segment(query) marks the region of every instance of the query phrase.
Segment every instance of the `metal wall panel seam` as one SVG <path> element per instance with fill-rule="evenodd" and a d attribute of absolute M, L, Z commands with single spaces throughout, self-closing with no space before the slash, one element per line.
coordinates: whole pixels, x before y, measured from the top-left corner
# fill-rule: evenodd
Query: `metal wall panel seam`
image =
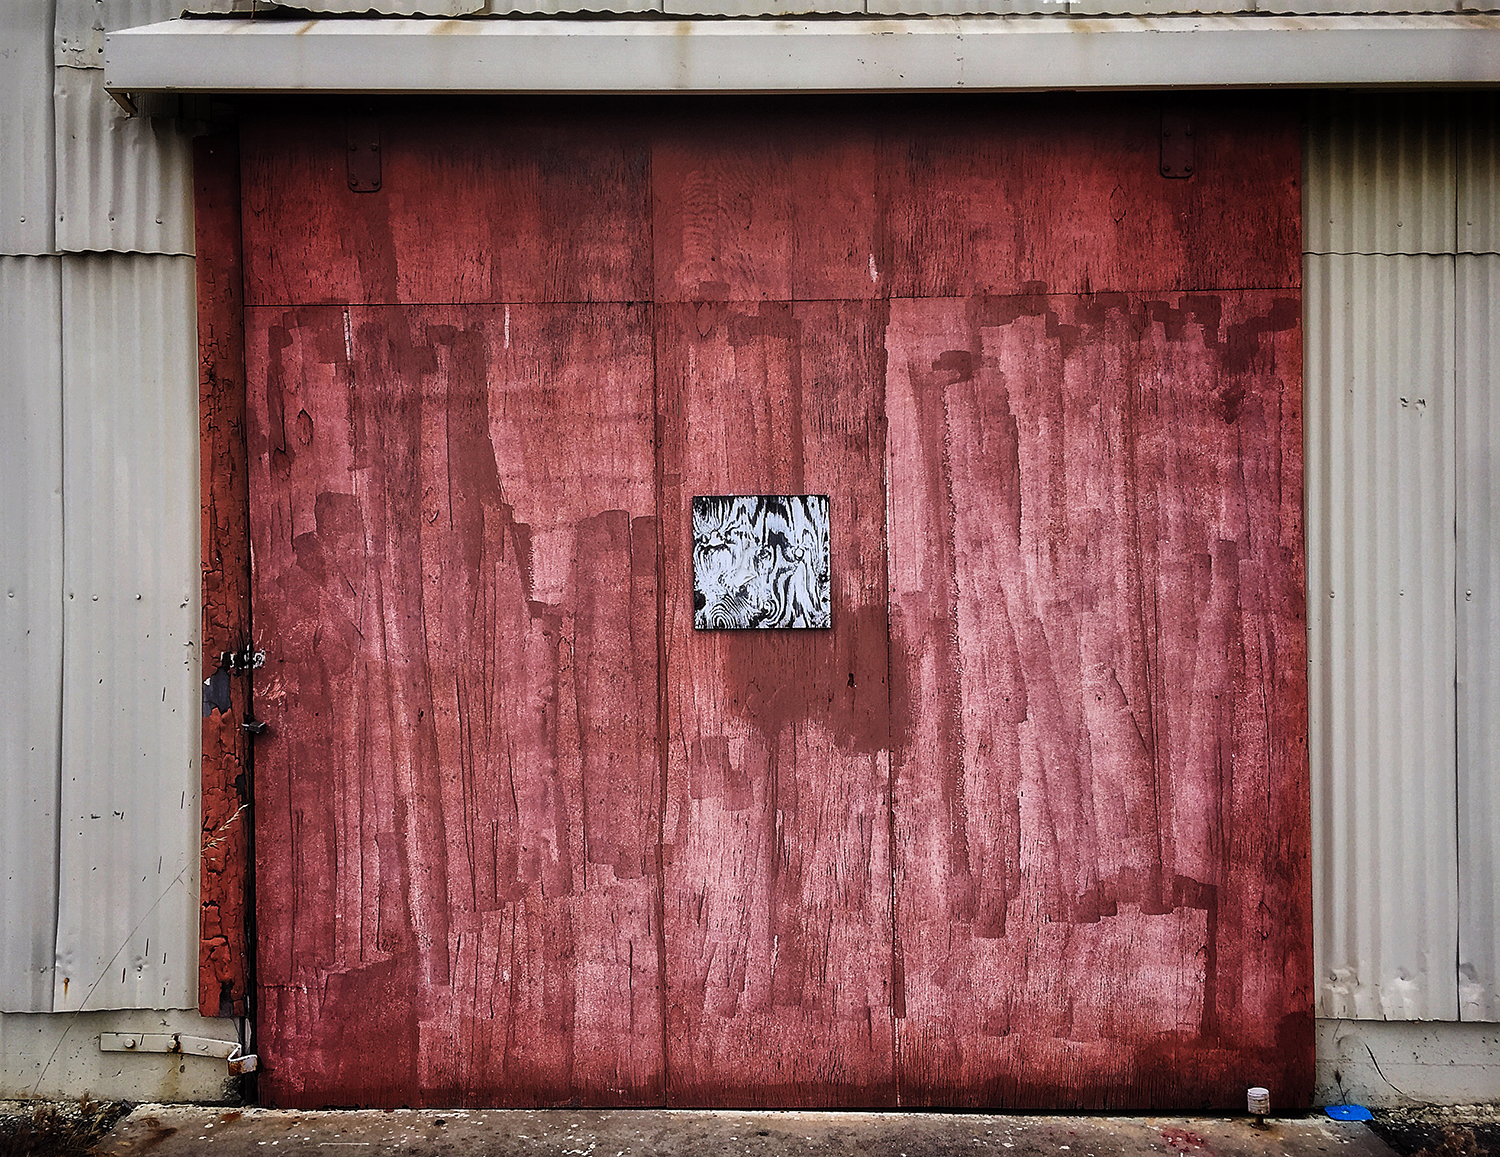
<path fill-rule="evenodd" d="M 63 529 L 62 510 L 61 261 L 57 256 L 0 257 L 0 414 L 0 539 L 8 548 L 0 551 L 0 715 L 0 1012 L 50 1012 L 52 1007 L 52 962 L 57 903 L 59 762 L 61 694 Z"/>
<path fill-rule="evenodd" d="M 37 255 L 55 252 L 52 220 L 55 176 L 52 91 L 52 0 L 8 0 L 0 5 L 0 139 L 6 146 L 5 163 L 0 165 L 0 255 Z"/>
<path fill-rule="evenodd" d="M 1471 254 L 1500 254 L 1500 95 L 1493 92 L 1471 92 L 1460 98 L 1462 112 L 1458 118 L 1456 223 L 1459 252 Z"/>
<path fill-rule="evenodd" d="M 191 127 L 170 116 L 151 114 L 176 111 L 176 98 L 142 98 L 140 115 L 130 117 L 104 92 L 100 69 L 58 66 L 54 86 L 57 174 L 56 244 L 64 252 L 116 252 L 192 255 Z"/>
<path fill-rule="evenodd" d="M 1456 779 L 1453 668 L 1457 646 L 1454 613 L 1453 258 L 1309 255 L 1306 259 L 1307 480 L 1311 688 L 1309 730 L 1314 792 L 1315 932 L 1320 1015 L 1380 1019 L 1454 1019 L 1457 1014 Z"/>
<path fill-rule="evenodd" d="M 198 646 L 199 567 L 198 438 L 194 261 L 184 256 L 64 255 L 62 269 L 64 555 L 61 839 L 54 1007 L 60 1012 L 88 1008 L 196 1008 L 201 680 Z"/>
<path fill-rule="evenodd" d="M 1500 529 L 1495 524 L 1500 507 L 1500 359 L 1500 255 L 1460 256 L 1456 263 L 1456 315 L 1458 514 L 1456 603 L 1458 618 L 1457 688 L 1458 702 L 1458 958 L 1460 1018 L 1467 1021 L 1500 1021 L 1500 848 L 1496 847 L 1500 821 Z"/>

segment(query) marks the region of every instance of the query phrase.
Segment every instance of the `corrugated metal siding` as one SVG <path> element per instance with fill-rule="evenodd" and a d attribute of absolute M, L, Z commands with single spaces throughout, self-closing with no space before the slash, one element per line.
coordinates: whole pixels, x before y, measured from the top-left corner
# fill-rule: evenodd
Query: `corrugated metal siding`
<path fill-rule="evenodd" d="M 53 925 L 57 898 L 57 801 L 62 637 L 62 421 L 59 257 L 0 257 L 0 501 L 0 631 L 0 860 L 0 1012 L 50 1011 L 52 996 Z"/>
<path fill-rule="evenodd" d="M 8 0 L 0 5 L 0 141 L 4 141 L 4 159 L 0 166 L 0 254 L 43 254 L 53 252 L 52 210 L 55 174 L 51 87 L 53 10 L 51 0 Z"/>
<path fill-rule="evenodd" d="M 1500 253 L 1500 95 L 1493 93 L 1475 93 L 1465 95 L 1466 113 L 1460 123 L 1457 146 L 1457 208 L 1458 250 L 1467 253 Z"/>
<path fill-rule="evenodd" d="M 1308 549 L 1311 686 L 1309 731 L 1313 786 L 1316 951 L 1320 1015 L 1396 1019 L 1456 1019 L 1457 997 L 1454 955 L 1457 938 L 1454 547 L 1453 258 L 1447 257 L 1313 256 L 1307 257 L 1305 278 Z"/>
<path fill-rule="evenodd" d="M 1458 317 L 1457 340 L 1458 583 L 1459 887 L 1459 995 L 1462 1020 L 1500 1021 L 1500 798 L 1500 528 L 1495 525 L 1500 506 L 1500 256 L 1459 256 L 1456 269 Z"/>
<path fill-rule="evenodd" d="M 192 254 L 192 153 L 190 132 L 176 119 L 148 114 L 129 117 L 103 91 L 101 70 L 59 67 L 55 71 L 55 107 L 58 166 L 55 244 L 64 252 L 106 251 L 163 254 Z"/>
<path fill-rule="evenodd" d="M 180 0 L 56 0 L 55 57 L 57 65 L 102 68 L 104 34 L 109 31 L 159 22 L 177 17 L 186 7 Z"/>
<path fill-rule="evenodd" d="M 1404 93 L 1400 94 L 1339 94 L 1314 98 L 1307 131 L 1305 171 L 1304 246 L 1311 253 L 1449 254 L 1455 250 L 1454 194 L 1456 176 L 1452 122 L 1448 113 L 1450 98 L 1443 94 Z"/>
<path fill-rule="evenodd" d="M 64 632 L 60 882 L 54 1008 L 196 1007 L 199 752 L 200 736 L 198 441 L 194 264 L 190 258 L 99 255 L 63 258 Z"/>

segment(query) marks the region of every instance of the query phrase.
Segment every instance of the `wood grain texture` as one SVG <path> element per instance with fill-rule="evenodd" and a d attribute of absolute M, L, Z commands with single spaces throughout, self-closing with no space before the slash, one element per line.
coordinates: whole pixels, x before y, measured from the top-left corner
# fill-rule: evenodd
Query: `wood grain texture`
<path fill-rule="evenodd" d="M 882 303 L 766 303 L 661 307 L 657 341 L 662 403 L 668 731 L 665 898 L 670 1104 L 893 1104 L 884 534 L 883 425 L 880 419 Z M 690 502 L 694 494 L 827 493 L 833 522 L 833 627 L 827 631 L 694 631 Z"/>
<path fill-rule="evenodd" d="M 900 975 L 897 1066 L 903 1104 L 1238 1109 L 1246 1083 L 1267 1085 L 1278 1104 L 1305 1106 L 1312 1085 L 1310 903 L 1300 399 L 1300 297 L 1263 291 L 1160 297 L 1118 295 L 892 302 L 888 344 L 894 854 Z"/>
<path fill-rule="evenodd" d="M 243 124 L 256 630 L 275 645 L 256 706 L 274 731 L 258 750 L 256 849 L 265 1096 L 275 1103 L 878 1105 L 1234 1109 L 1248 1082 L 1295 1106 L 1311 1095 L 1310 888 L 1301 486 L 1299 133 L 1293 107 L 1264 98 L 1194 98 L 1195 174 L 1182 182 L 1159 177 L 1160 105 L 1156 98 L 435 104 L 381 109 L 382 190 L 348 192 L 342 112 L 259 109 Z M 691 496 L 823 492 L 832 498 L 833 630 L 713 633 L 692 630 Z"/>
<path fill-rule="evenodd" d="M 1192 180 L 1165 180 L 1158 175 L 1161 104 L 1154 98 L 1049 96 L 1042 98 L 904 111 L 894 114 L 879 157 L 879 251 L 889 265 L 888 294 L 909 297 L 1298 287 L 1301 275 L 1300 141 L 1294 104 L 1270 95 L 1254 102 L 1199 94 L 1174 107 L 1189 117 L 1195 132 L 1196 172 Z"/>
<path fill-rule="evenodd" d="M 250 638 L 251 615 L 248 470 L 244 423 L 245 392 L 243 274 L 240 226 L 239 142 L 235 133 L 198 138 L 194 143 L 194 191 L 200 397 L 202 548 L 202 653 L 205 679 L 218 667 L 221 654 L 242 648 Z M 246 678 L 231 678 L 229 710 L 214 709 L 203 716 L 199 982 L 199 1010 L 204 1016 L 245 1015 L 248 979 L 249 831 L 249 740 L 241 725 L 249 706 L 250 688 Z"/>
<path fill-rule="evenodd" d="M 246 304 L 581 302 L 648 300 L 651 282 L 647 180 L 649 148 L 639 129 L 595 105 L 583 121 L 514 106 L 482 115 L 463 105 L 407 105 L 371 106 L 381 137 L 382 185 L 377 193 L 354 193 L 347 184 L 347 118 L 336 107 L 309 114 L 303 106 L 249 117 L 243 127 L 245 244 L 257 256 L 246 284 Z"/>
<path fill-rule="evenodd" d="M 877 137 L 872 126 L 804 104 L 776 104 L 768 111 L 760 101 L 693 106 L 663 123 L 654 136 L 651 158 L 652 224 L 656 300 L 666 302 L 757 300 L 856 300 L 879 296 L 883 280 L 875 248 Z"/>
<path fill-rule="evenodd" d="M 274 647 L 257 690 L 257 711 L 273 728 L 257 747 L 257 860 L 263 1097 L 280 1105 L 629 1103 L 661 1100 L 662 1063 L 655 851 L 659 829 L 655 501 L 650 327 L 644 310 L 622 305 L 248 310 L 257 622 Z"/>

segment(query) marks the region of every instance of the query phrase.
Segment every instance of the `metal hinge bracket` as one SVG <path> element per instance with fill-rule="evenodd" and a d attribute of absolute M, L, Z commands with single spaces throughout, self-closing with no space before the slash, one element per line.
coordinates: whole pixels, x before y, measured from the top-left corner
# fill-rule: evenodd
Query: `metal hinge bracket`
<path fill-rule="evenodd" d="M 347 152 L 346 157 L 348 186 L 354 192 L 375 192 L 381 188 L 382 180 L 381 147 L 379 121 L 374 117 L 351 117 L 347 120 Z"/>
<path fill-rule="evenodd" d="M 99 1034 L 99 1049 L 105 1052 L 122 1052 L 176 1054 L 224 1059 L 227 1063 L 230 1075 L 241 1075 L 256 1071 L 258 1067 L 258 1057 L 254 1054 L 243 1054 L 241 1044 L 236 1041 L 188 1036 L 178 1033 L 106 1033 Z"/>
<path fill-rule="evenodd" d="M 1164 112 L 1161 117 L 1160 158 L 1160 176 L 1172 179 L 1185 179 L 1192 176 L 1195 168 L 1195 149 L 1194 130 L 1191 118 L 1185 114 Z"/>

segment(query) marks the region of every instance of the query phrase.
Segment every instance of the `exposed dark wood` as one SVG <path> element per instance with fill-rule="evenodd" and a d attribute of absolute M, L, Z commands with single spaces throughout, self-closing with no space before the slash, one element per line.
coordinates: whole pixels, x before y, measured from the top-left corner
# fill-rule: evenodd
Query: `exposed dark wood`
<path fill-rule="evenodd" d="M 194 193 L 200 394 L 202 601 L 202 657 L 205 679 L 215 672 L 221 654 L 241 648 L 249 641 L 251 612 L 247 468 L 244 424 L 245 380 L 238 137 L 231 132 L 195 140 Z M 249 679 L 234 677 L 219 681 L 229 692 L 228 710 L 213 708 L 203 718 L 202 777 L 202 838 L 200 894 L 199 1009 L 206 1016 L 244 1015 L 248 981 L 247 932 L 248 840 L 249 829 L 248 738 L 241 726 L 249 703 Z"/>
<path fill-rule="evenodd" d="M 1312 989 L 1303 552 L 1300 301 L 1297 292 L 1246 292 L 1156 297 L 1123 295 L 893 302 L 889 339 L 893 756 L 897 933 L 902 959 L 897 1065 L 903 1105 L 1239 1109 L 1246 1084 L 1265 1084 L 1277 1104 L 1304 1106 L 1311 1090 Z"/>
<path fill-rule="evenodd" d="M 654 852 L 658 837 L 656 556 L 650 322 L 639 306 L 515 306 L 249 309 L 248 334 L 257 624 L 277 644 L 257 685 L 257 712 L 272 728 L 256 747 L 262 1095 L 274 1105 L 657 1103 L 662 1097 Z"/>
<path fill-rule="evenodd" d="M 881 374 L 884 303 L 679 304 L 660 307 L 657 346 L 665 431 L 663 447 L 668 755 L 664 885 L 670 1103 L 761 1105 L 893 1104 L 892 1034 L 883 454 Z M 829 494 L 833 527 L 833 629 L 699 632 L 692 627 L 691 496 L 722 493 Z"/>

